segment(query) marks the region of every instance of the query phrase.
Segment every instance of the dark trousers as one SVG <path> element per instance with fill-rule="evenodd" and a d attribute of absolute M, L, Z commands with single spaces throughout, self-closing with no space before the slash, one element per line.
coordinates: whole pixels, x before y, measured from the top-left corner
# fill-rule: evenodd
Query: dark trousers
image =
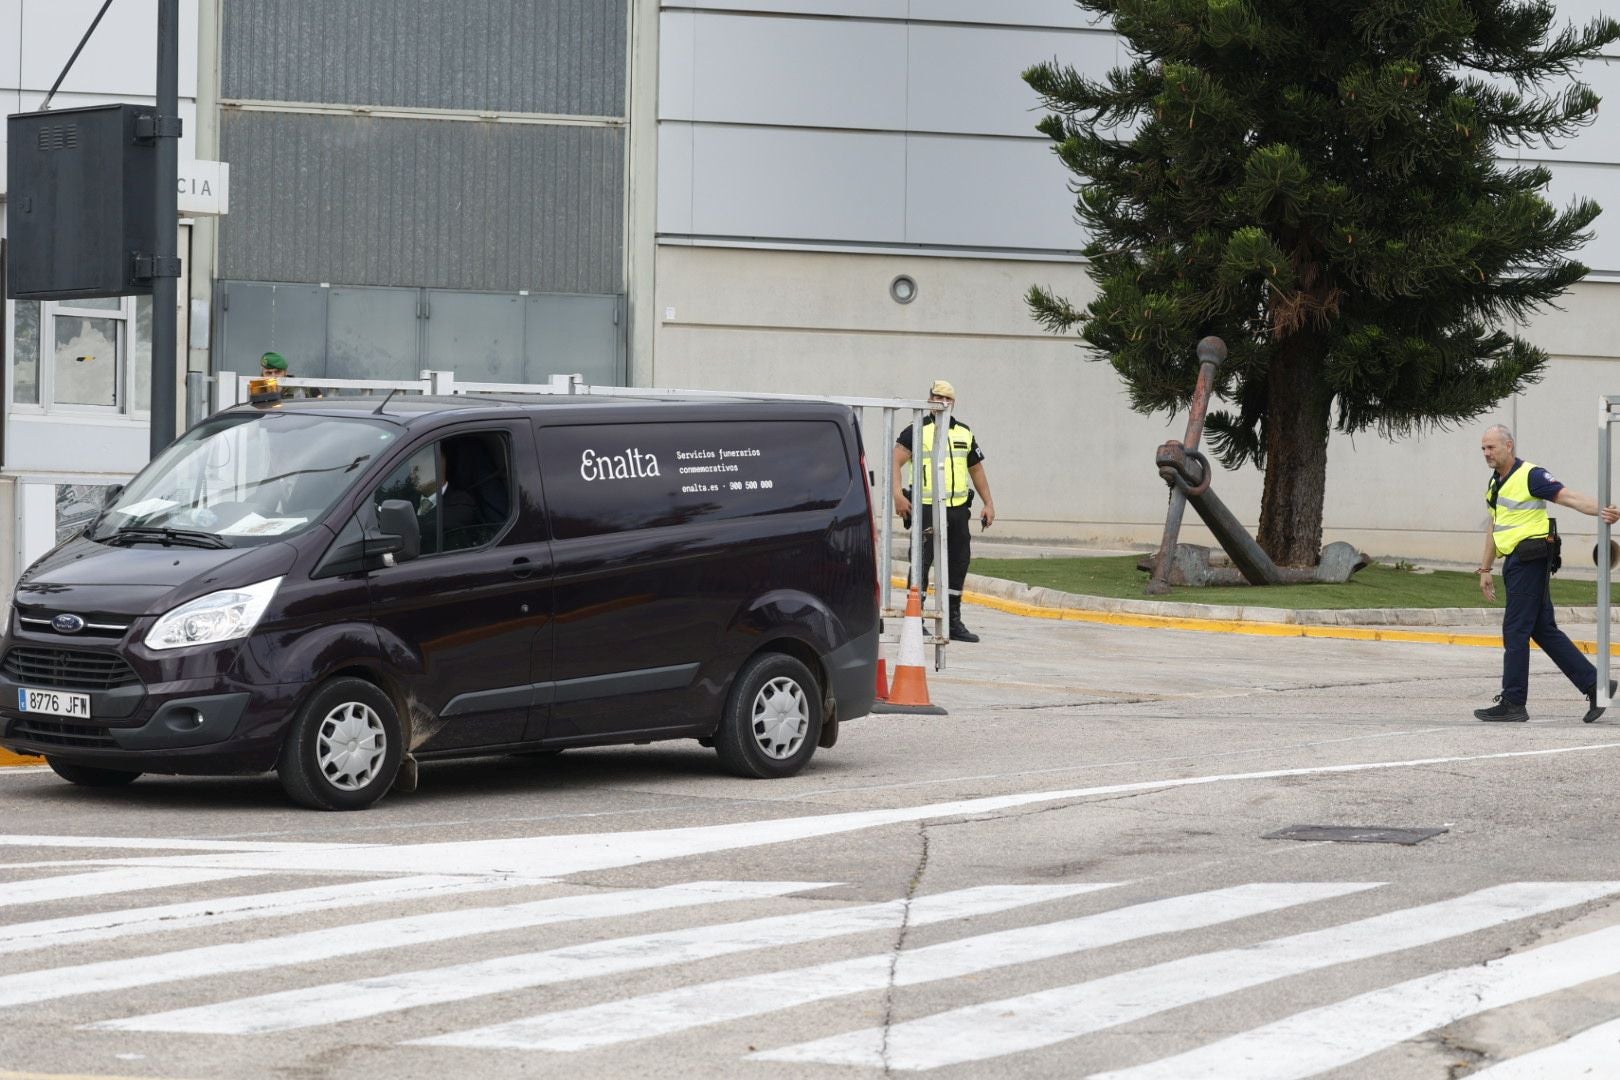
<path fill-rule="evenodd" d="M 971 506 L 946 507 L 946 518 L 948 553 L 948 579 L 950 595 L 950 612 L 953 618 L 959 618 L 961 599 L 971 555 Z M 933 505 L 923 505 L 924 550 L 921 562 L 922 570 L 919 588 L 927 592 L 934 555 L 934 546 L 931 531 L 933 523 Z M 917 562 L 914 556 L 913 565 Z"/>
<path fill-rule="evenodd" d="M 1549 562 L 1545 559 L 1525 561 L 1511 554 L 1502 565 L 1507 598 L 1502 630 L 1504 649 L 1502 702 L 1524 706 L 1527 699 L 1529 668 L 1529 644 L 1533 640 L 1584 695 L 1596 685 L 1596 669 L 1556 624 L 1549 592 Z"/>

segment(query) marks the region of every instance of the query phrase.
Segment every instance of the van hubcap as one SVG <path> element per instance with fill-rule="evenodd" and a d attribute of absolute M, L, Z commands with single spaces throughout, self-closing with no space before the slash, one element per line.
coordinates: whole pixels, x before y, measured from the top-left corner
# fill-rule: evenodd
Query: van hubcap
<path fill-rule="evenodd" d="M 320 725 L 316 749 L 318 764 L 323 775 L 332 786 L 341 790 L 354 791 L 365 787 L 374 779 L 386 753 L 386 736 L 379 714 L 363 703 L 350 701 L 330 711 Z"/>
<path fill-rule="evenodd" d="M 752 708 L 753 732 L 760 749 L 771 758 L 784 759 L 792 756 L 801 747 L 808 729 L 809 706 L 803 690 L 792 678 L 780 677 L 769 681 L 757 694 Z"/>

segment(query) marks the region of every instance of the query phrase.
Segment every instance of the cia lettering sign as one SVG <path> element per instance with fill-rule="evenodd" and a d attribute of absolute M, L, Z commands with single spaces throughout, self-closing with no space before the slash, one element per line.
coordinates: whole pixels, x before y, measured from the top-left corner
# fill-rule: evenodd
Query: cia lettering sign
<path fill-rule="evenodd" d="M 80 632 L 86 625 L 84 620 L 78 615 L 63 613 L 55 616 L 51 621 L 51 625 L 54 630 L 63 634 L 72 634 Z"/>
<path fill-rule="evenodd" d="M 178 210 L 182 215 L 207 216 L 226 215 L 229 208 L 229 164 L 221 161 L 197 160 L 180 162 L 178 168 L 177 196 Z"/>

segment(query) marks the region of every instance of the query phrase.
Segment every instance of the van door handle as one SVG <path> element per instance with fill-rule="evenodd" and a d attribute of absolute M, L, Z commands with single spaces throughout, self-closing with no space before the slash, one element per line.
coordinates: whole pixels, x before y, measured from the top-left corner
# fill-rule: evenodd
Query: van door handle
<path fill-rule="evenodd" d="M 535 568 L 528 557 L 519 557 L 514 560 L 511 568 L 513 576 L 519 579 L 525 579 L 529 577 L 533 574 Z"/>

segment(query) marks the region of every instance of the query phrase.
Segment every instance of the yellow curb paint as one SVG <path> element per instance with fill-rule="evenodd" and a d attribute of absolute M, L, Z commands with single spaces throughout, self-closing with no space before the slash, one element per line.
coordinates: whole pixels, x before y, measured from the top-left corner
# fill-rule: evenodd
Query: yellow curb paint
<path fill-rule="evenodd" d="M 15 754 L 0 747 L 0 767 L 15 765 L 44 765 L 44 759 L 40 757 Z M 6 1080 L 11 1074 L 0 1072 L 0 1080 Z"/>
<path fill-rule="evenodd" d="M 1030 617 L 1123 626 L 1240 634 L 1252 636 L 1321 638 L 1326 639 L 1438 644 L 1502 648 L 1501 635 L 1466 634 L 1443 631 L 1423 631 L 1399 629 L 1324 626 L 1162 616 L 1065 608 L 1046 608 L 983 594 L 964 592 L 964 600 L 1011 613 Z M 1583 653 L 1595 654 L 1598 646 L 1592 641 L 1573 641 Z M 1610 644 L 1611 655 L 1620 655 L 1620 642 Z"/>

